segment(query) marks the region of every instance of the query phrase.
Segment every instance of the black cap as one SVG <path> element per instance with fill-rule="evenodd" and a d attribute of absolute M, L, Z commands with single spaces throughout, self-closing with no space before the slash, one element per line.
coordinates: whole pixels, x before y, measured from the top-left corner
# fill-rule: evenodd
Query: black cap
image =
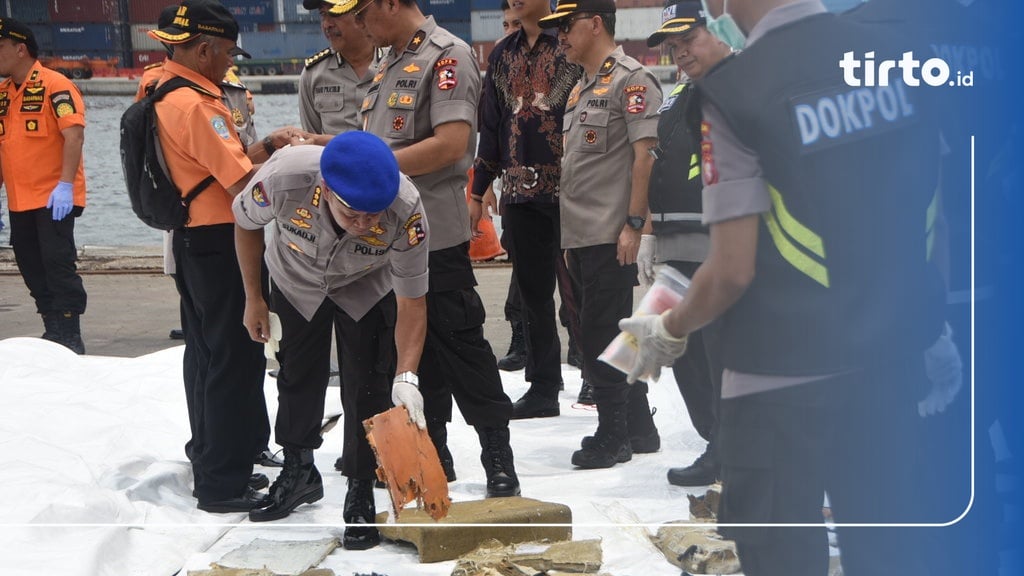
<path fill-rule="evenodd" d="M 561 21 L 574 13 L 612 14 L 616 12 L 615 0 L 559 0 L 559 1 L 553 13 L 540 19 L 539 24 L 541 28 L 552 28 L 558 26 Z"/>
<path fill-rule="evenodd" d="M 157 29 L 163 29 L 171 26 L 178 10 L 179 6 L 175 4 L 167 6 L 161 10 L 157 23 Z"/>
<path fill-rule="evenodd" d="M 17 43 L 21 43 L 25 44 L 30 55 L 34 58 L 38 55 L 38 46 L 33 32 L 27 25 L 17 20 L 9 18 L 0 18 L 0 38 L 8 38 Z"/>
<path fill-rule="evenodd" d="M 170 24 L 148 32 L 149 36 L 166 44 L 182 44 L 201 34 L 228 39 L 237 43 L 239 28 L 237 22 L 227 9 L 221 3 L 211 0 L 184 0 L 175 10 Z M 232 56 L 252 57 L 237 46 L 230 51 Z"/>
<path fill-rule="evenodd" d="M 659 29 L 650 35 L 647 40 L 647 46 L 654 47 L 661 44 L 667 35 L 684 34 L 698 27 L 706 25 L 705 15 L 700 0 L 683 0 L 667 4 L 662 13 L 662 23 Z"/>
<path fill-rule="evenodd" d="M 342 0 L 303 0 L 303 7 L 308 10 L 312 11 L 317 10 L 323 5 L 327 5 L 329 7 L 333 7 L 343 3 Z"/>

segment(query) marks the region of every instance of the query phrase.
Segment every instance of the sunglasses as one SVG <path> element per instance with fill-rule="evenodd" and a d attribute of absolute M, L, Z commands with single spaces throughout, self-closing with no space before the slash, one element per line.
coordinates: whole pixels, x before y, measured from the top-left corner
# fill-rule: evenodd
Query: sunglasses
<path fill-rule="evenodd" d="M 586 19 L 592 18 L 592 15 L 579 15 L 572 17 L 568 18 L 559 23 L 558 28 L 559 31 L 564 34 L 568 34 L 572 28 L 575 22 Z"/>
<path fill-rule="evenodd" d="M 365 16 L 364 13 L 371 5 L 375 4 L 380 0 L 372 0 L 374 1 L 367 2 L 364 6 L 353 12 L 354 19 L 358 22 L 362 22 Z"/>

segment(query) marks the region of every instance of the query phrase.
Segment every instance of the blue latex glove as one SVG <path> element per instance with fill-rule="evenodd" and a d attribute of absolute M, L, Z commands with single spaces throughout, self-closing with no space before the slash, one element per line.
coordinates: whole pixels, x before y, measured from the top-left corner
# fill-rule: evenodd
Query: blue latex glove
<path fill-rule="evenodd" d="M 74 206 L 73 201 L 73 187 L 71 183 L 60 181 L 51 193 L 47 203 L 47 208 L 52 209 L 52 216 L 53 220 L 58 221 L 63 220 L 72 210 Z"/>

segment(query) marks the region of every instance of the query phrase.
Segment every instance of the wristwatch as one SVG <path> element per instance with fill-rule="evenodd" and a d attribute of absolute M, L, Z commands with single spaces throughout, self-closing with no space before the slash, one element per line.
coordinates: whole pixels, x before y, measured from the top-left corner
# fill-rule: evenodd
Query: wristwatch
<path fill-rule="evenodd" d="M 631 216 L 633 215 L 627 217 L 626 222 L 627 225 L 634 230 L 642 230 L 646 222 L 646 218 L 642 216 Z"/>
<path fill-rule="evenodd" d="M 404 382 L 412 385 L 418 388 L 418 375 L 411 371 L 406 371 L 399 374 L 398 373 L 394 379 L 394 382 Z"/>

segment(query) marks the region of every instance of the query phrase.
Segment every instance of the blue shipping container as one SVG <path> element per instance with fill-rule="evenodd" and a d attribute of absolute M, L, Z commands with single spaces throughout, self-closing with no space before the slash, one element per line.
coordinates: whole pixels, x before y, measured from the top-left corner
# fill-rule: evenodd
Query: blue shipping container
<path fill-rule="evenodd" d="M 56 50 L 61 51 L 87 52 L 98 51 L 106 51 L 117 52 L 123 49 L 118 27 L 110 24 L 90 24 L 66 23 L 54 25 L 54 45 Z"/>
<path fill-rule="evenodd" d="M 46 24 L 30 24 L 29 27 L 32 31 L 41 54 L 46 55 L 55 49 L 54 38 L 54 29 L 52 25 Z"/>
<path fill-rule="evenodd" d="M 223 4 L 239 23 L 271 23 L 275 21 L 274 15 L 273 4 L 272 0 L 224 0 Z"/>
<path fill-rule="evenodd" d="M 502 0 L 471 0 L 471 8 L 473 11 L 500 10 L 501 6 Z"/>
<path fill-rule="evenodd" d="M 470 17 L 470 0 L 417 0 L 424 14 L 433 15 L 437 20 L 464 21 L 468 24 Z"/>
<path fill-rule="evenodd" d="M 47 0 L 6 0 L 7 10 L 4 14 L 25 23 L 42 23 L 50 21 L 50 17 L 47 2 Z"/>
<path fill-rule="evenodd" d="M 444 28 L 470 45 L 472 45 L 472 25 L 470 20 L 447 20 L 437 19 L 438 26 Z"/>
<path fill-rule="evenodd" d="M 319 23 L 320 20 L 318 11 L 305 9 L 301 0 L 282 0 L 281 5 L 282 11 L 278 16 L 277 21 L 286 23 L 299 22 L 312 22 Z"/>
<path fill-rule="evenodd" d="M 298 58 L 303 59 L 322 50 L 328 45 L 318 25 L 306 24 L 287 24 L 282 26 L 286 31 L 242 33 L 239 39 L 239 45 L 252 55 L 253 59 L 283 59 Z"/>

